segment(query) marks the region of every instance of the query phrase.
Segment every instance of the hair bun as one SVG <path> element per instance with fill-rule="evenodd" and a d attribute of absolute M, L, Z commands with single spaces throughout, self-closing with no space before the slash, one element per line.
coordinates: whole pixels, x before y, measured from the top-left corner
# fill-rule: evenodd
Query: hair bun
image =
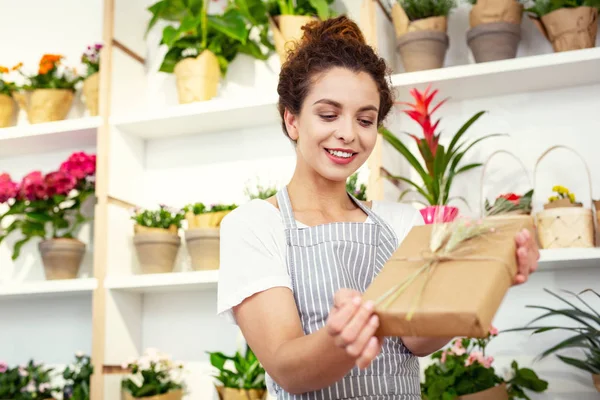
<path fill-rule="evenodd" d="M 313 21 L 303 26 L 304 33 L 301 44 L 305 44 L 330 39 L 338 39 L 355 40 L 362 44 L 366 44 L 365 39 L 358 25 L 353 21 L 345 16 L 339 16 L 337 17 L 328 19 L 324 21 Z"/>

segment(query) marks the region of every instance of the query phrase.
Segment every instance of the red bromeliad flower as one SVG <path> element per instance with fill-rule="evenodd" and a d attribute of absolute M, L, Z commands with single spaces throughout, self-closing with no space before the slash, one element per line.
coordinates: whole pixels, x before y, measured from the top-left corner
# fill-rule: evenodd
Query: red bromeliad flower
<path fill-rule="evenodd" d="M 47 187 L 41 172 L 39 171 L 34 171 L 25 176 L 22 181 L 20 186 L 20 190 L 19 194 L 20 198 L 27 199 L 31 201 L 45 199 L 47 195 Z"/>
<path fill-rule="evenodd" d="M 503 198 L 512 203 L 516 205 L 519 205 L 520 200 L 522 196 L 512 193 L 509 193 L 499 196 L 499 198 Z"/>
<path fill-rule="evenodd" d="M 67 195 L 75 186 L 77 182 L 76 178 L 70 174 L 66 172 L 62 171 L 55 171 L 57 172 L 52 172 L 46 175 L 45 179 L 45 183 L 47 187 L 47 192 L 48 196 L 61 195 Z"/>
<path fill-rule="evenodd" d="M 60 170 L 69 174 L 73 176 L 77 179 L 83 179 L 87 177 L 95 174 L 96 170 L 96 155 L 89 155 L 83 152 L 78 152 L 72 154 L 67 161 L 66 161 L 60 166 Z"/>
<path fill-rule="evenodd" d="M 17 197 L 18 192 L 18 187 L 17 183 L 13 182 L 9 174 L 5 173 L 0 174 L 0 204 L 5 203 L 12 199 Z"/>

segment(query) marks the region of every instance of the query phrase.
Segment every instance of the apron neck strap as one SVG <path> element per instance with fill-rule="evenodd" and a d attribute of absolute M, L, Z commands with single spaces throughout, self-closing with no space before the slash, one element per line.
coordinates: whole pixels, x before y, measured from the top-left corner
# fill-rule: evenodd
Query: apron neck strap
<path fill-rule="evenodd" d="M 293 211 L 286 184 L 277 194 L 277 200 L 284 224 L 286 229 L 296 229 L 297 227 L 295 217 Z"/>

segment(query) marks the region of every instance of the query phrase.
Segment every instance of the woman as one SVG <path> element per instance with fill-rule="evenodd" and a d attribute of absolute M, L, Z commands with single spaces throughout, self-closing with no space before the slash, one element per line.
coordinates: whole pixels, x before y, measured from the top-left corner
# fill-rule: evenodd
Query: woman
<path fill-rule="evenodd" d="M 380 125 L 392 107 L 393 97 L 386 79 L 386 64 L 366 43 L 357 25 L 343 17 L 308 25 L 301 43 L 282 67 L 278 89 L 283 131 L 295 145 L 297 161 L 293 179 L 273 199 L 252 201 L 229 214 L 221 224 L 221 264 L 217 312 L 234 320 L 267 372 L 270 392 L 279 399 L 420 399 L 418 356 L 428 355 L 444 346 L 451 339 L 403 337 L 382 339 L 374 336 L 379 322 L 371 303 L 362 304 L 361 295 L 412 227 L 423 223 L 420 213 L 408 205 L 389 202 L 361 203 L 346 192 L 346 180 L 367 160 L 375 145 Z M 522 283 L 537 266 L 538 250 L 530 234 L 525 231 L 516 236 L 520 271 L 515 283 Z"/>

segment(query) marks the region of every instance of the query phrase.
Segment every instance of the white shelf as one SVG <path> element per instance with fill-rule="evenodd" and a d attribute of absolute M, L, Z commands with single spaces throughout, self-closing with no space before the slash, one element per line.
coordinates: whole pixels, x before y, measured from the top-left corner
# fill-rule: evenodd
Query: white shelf
<path fill-rule="evenodd" d="M 4 298 L 18 298 L 16 297 L 29 298 L 32 296 L 59 296 L 79 294 L 91 294 L 93 290 L 97 288 L 97 280 L 94 278 L 82 278 L 80 279 L 59 280 L 37 281 L 26 282 L 4 283 L 0 284 L 0 300 Z"/>
<path fill-rule="evenodd" d="M 397 74 L 392 77 L 392 85 L 397 89 L 398 100 L 405 101 L 411 97 L 407 90 L 415 87 L 422 88 L 429 84 L 440 90 L 442 97 L 450 96 L 454 99 L 467 99 L 486 96 L 487 97 L 545 90 L 549 90 L 600 83 L 600 48 L 595 48 L 578 50 L 476 64 L 457 66 L 425 71 Z"/>
<path fill-rule="evenodd" d="M 73 148 L 91 147 L 96 145 L 97 128 L 101 125 L 101 117 L 85 117 L 81 118 L 36 124 L 26 124 L 5 128 L 0 128 L 0 158 L 18 156 L 20 155 L 41 153 Z"/>
<path fill-rule="evenodd" d="M 218 270 L 210 271 L 177 272 L 171 273 L 107 277 L 104 285 L 107 289 L 128 291 L 140 293 L 167 292 L 190 291 L 212 289 L 217 287 L 218 277 Z"/>
<path fill-rule="evenodd" d="M 545 271 L 568 270 L 574 268 L 589 268 L 593 267 L 600 268 L 600 248 L 571 248 L 569 249 L 544 249 L 540 251 L 541 255 L 539 263 L 539 267 L 538 271 L 542 272 Z"/>
<path fill-rule="evenodd" d="M 277 98 L 259 99 L 230 100 L 220 99 L 179 105 L 155 112 L 141 114 L 125 118 L 111 118 L 111 124 L 129 134 L 144 138 L 161 138 L 200 133 L 239 129 L 278 123 L 279 119 L 279 114 L 277 110 Z"/>

